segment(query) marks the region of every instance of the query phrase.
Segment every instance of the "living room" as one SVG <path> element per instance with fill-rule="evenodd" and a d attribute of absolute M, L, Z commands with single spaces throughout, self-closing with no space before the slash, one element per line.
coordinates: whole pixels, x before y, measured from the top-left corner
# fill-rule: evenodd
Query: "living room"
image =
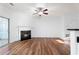
<path fill-rule="evenodd" d="M 15 44 L 15 45 L 19 43 L 14 43 L 20 41 L 19 46 L 21 42 L 25 42 L 31 40 L 35 39 L 36 40 L 35 42 L 39 42 L 39 41 L 43 43 L 44 42 L 48 42 L 51 43 L 51 47 L 52 45 L 52 43 L 48 41 L 52 39 L 53 40 L 57 40 L 53 42 L 56 42 L 61 43 L 61 44 L 57 45 L 59 46 L 60 45 L 61 48 L 62 44 L 61 46 L 62 43 L 64 45 L 64 43 L 66 47 L 62 47 L 64 49 L 68 49 L 64 51 L 66 52 L 61 53 L 63 52 L 60 52 L 60 53 L 53 49 L 53 51 L 57 52 L 56 53 L 50 52 L 50 49 L 45 51 L 43 52 L 44 55 L 46 51 L 47 51 L 49 52 L 45 54 L 47 55 L 52 54 L 60 55 L 64 54 L 68 55 L 72 54 L 70 52 L 70 45 L 71 47 L 70 40 L 70 31 L 66 29 L 78 29 L 79 27 L 79 19 L 78 21 L 79 17 L 79 4 L 77 3 L 0 3 L 0 16 L 1 20 L 3 18 L 8 19 L 8 27 L 7 25 L 8 33 L 7 32 L 8 38 L 7 42 L 8 43 L 1 46 L 2 51 L 4 50 L 4 46 L 5 48 L 7 44 L 11 44 L 11 45 L 14 44 Z M 20 52 L 14 53 L 19 50 L 16 49 L 15 52 L 14 52 L 9 53 L 15 55 L 18 54 L 25 54 L 27 55 L 33 53 L 34 56 L 34 52 L 32 51 L 28 53 L 24 53 Z M 30 35 L 30 39 L 27 40 L 26 38 L 24 39 L 20 36 L 23 36 L 21 35 L 27 36 L 26 33 L 24 33 L 28 31 L 30 31 L 28 35 Z M 38 52 L 40 53 L 36 53 L 36 55 L 41 54 L 42 54 L 42 52 Z M 7 53 L 2 52 L 2 54 L 10 54 L 6 52 L 8 51 L 5 52 Z M 37 50 L 40 51 L 40 47 L 39 46 Z M 24 30 L 25 32 L 23 32 Z M 21 40 L 23 39 L 23 41 Z M 37 43 L 33 43 L 35 44 Z M 41 44 L 40 42 L 39 44 Z M 13 47 L 12 49 L 14 49 Z M 28 51 L 27 49 L 26 51 Z"/>

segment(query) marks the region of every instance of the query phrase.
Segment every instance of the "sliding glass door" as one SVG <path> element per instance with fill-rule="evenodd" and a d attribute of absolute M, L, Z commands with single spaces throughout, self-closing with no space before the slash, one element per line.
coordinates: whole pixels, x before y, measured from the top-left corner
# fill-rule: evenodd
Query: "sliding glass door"
<path fill-rule="evenodd" d="M 4 46 L 4 45 L 9 43 L 9 19 L 4 17 L 0 17 L 0 47 Z"/>

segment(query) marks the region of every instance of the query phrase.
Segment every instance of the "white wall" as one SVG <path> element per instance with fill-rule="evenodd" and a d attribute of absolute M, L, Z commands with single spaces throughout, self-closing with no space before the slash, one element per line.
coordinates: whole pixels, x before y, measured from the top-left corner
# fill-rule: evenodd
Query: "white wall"
<path fill-rule="evenodd" d="M 27 26 L 31 27 L 32 33 L 32 37 L 62 37 L 63 35 L 62 36 L 63 32 L 63 19 L 59 16 L 40 16 L 42 17 L 38 16 L 31 16 L 27 15 L 28 13 L 27 14 L 20 12 L 13 12 L 11 19 L 11 39 L 10 37 L 11 41 L 12 42 L 18 40 L 18 26 Z"/>
<path fill-rule="evenodd" d="M 59 16 L 40 16 L 42 17 L 38 16 L 35 16 L 35 18 L 34 16 L 32 20 L 34 20 L 32 24 L 32 36 L 35 37 L 61 37 L 62 36 L 62 32 L 63 28 L 61 27 L 63 27 L 62 18 Z"/>
<path fill-rule="evenodd" d="M 13 12 L 10 19 L 11 20 L 10 23 L 11 24 L 10 29 L 11 30 L 10 34 L 11 32 L 10 36 L 11 42 L 19 40 L 19 37 L 18 34 L 19 36 L 18 31 L 18 27 L 23 26 L 27 26 L 27 28 L 31 26 L 31 19 L 28 18 L 31 18 L 27 16 L 27 14 L 20 12 Z"/>
<path fill-rule="evenodd" d="M 72 11 L 74 12 L 69 12 L 64 15 L 63 14 L 64 26 L 64 35 L 67 36 L 65 35 L 70 33 L 71 32 L 66 29 L 75 29 L 79 28 L 79 15 L 78 17 L 79 13 L 75 11 L 76 12 Z"/>
<path fill-rule="evenodd" d="M 10 37 L 11 41 L 12 42 L 18 40 L 18 26 L 26 26 L 31 28 L 32 32 L 32 37 L 62 37 L 63 31 L 62 33 L 63 29 L 63 19 L 59 16 L 40 16 L 42 17 L 38 16 L 30 16 L 24 13 L 20 12 L 13 12 L 11 19 L 11 39 Z"/>

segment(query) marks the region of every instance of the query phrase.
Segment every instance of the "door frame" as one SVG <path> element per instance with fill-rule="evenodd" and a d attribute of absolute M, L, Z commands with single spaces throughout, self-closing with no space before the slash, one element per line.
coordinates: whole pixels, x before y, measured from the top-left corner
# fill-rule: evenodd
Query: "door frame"
<path fill-rule="evenodd" d="M 4 17 L 5 16 L 0 16 L 2 18 L 4 18 L 8 20 L 8 43 L 10 43 L 10 18 Z"/>

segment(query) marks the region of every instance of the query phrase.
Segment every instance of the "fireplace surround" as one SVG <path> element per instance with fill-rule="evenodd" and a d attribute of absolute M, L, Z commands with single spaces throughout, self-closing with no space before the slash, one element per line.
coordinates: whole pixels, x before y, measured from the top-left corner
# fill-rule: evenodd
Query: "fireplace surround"
<path fill-rule="evenodd" d="M 79 29 L 66 29 L 70 31 L 70 45 L 71 49 L 70 52 L 71 50 L 71 55 L 79 55 Z"/>
<path fill-rule="evenodd" d="M 31 27 L 29 26 L 18 26 L 18 39 L 22 41 L 25 40 L 31 39 Z"/>

